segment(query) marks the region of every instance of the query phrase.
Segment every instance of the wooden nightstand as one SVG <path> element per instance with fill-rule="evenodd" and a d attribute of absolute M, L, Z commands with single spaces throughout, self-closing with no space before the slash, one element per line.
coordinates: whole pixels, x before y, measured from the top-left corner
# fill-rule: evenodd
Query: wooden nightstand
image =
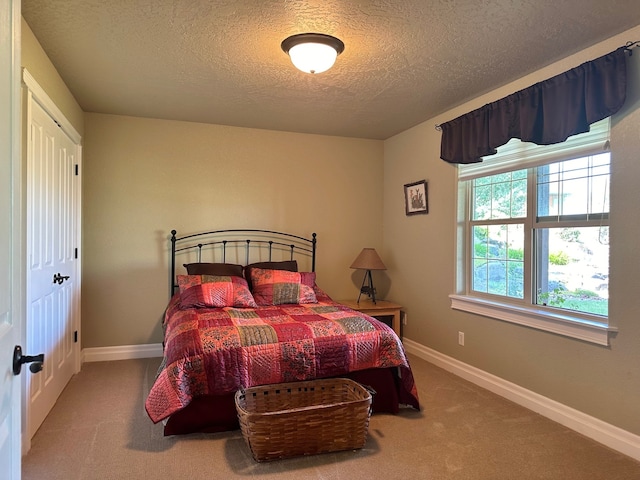
<path fill-rule="evenodd" d="M 385 316 L 393 316 L 392 324 L 391 326 L 399 338 L 401 334 L 400 329 L 401 328 L 400 313 L 403 306 L 387 301 L 377 300 L 375 305 L 370 299 L 361 299 L 359 303 L 354 300 L 338 300 L 338 302 L 351 308 L 358 311 L 374 317 Z"/>

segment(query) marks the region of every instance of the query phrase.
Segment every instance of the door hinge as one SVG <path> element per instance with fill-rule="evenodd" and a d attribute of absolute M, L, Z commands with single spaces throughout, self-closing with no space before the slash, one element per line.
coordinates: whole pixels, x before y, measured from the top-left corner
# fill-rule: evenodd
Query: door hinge
<path fill-rule="evenodd" d="M 74 258 L 77 259 L 78 257 L 78 250 L 77 246 L 74 250 Z"/>
<path fill-rule="evenodd" d="M 75 176 L 78 176 L 79 174 L 79 165 L 77 164 L 75 164 Z"/>
<path fill-rule="evenodd" d="M 77 343 L 78 341 L 78 331 L 76 331 L 78 330 L 74 331 L 74 338 L 73 336 L 74 340 L 74 343 Z"/>

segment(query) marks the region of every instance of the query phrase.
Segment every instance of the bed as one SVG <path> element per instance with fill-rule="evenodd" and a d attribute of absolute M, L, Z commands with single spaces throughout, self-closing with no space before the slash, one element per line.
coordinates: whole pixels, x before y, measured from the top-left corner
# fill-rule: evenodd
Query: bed
<path fill-rule="evenodd" d="M 218 230 L 178 237 L 174 229 L 171 235 L 170 298 L 164 317 L 164 355 L 154 383 L 145 402 L 147 414 L 154 423 L 163 422 L 165 435 L 226 431 L 239 428 L 234 399 L 237 390 L 254 386 L 320 378 L 343 377 L 353 379 L 375 391 L 372 407 L 373 412 L 397 413 L 402 405 L 420 409 L 416 386 L 402 343 L 391 327 L 371 317 L 333 301 L 316 283 L 316 233 L 310 238 L 267 230 Z"/>

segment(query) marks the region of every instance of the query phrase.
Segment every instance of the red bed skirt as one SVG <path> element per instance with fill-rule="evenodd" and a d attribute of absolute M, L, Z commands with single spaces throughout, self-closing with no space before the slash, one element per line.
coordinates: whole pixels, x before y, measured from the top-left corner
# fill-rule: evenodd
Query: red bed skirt
<path fill-rule="evenodd" d="M 170 416 L 164 428 L 164 436 L 186 434 L 200 432 L 218 432 L 239 429 L 239 425 L 235 406 L 234 393 L 221 396 L 205 396 L 197 397 L 186 407 Z M 373 396 L 372 408 L 374 413 L 398 413 L 400 404 L 408 404 L 419 410 L 417 402 L 410 393 L 403 391 L 402 383 L 397 376 L 395 367 L 388 369 L 373 369 L 353 372 L 342 376 L 353 380 L 372 389 L 376 392 Z"/>

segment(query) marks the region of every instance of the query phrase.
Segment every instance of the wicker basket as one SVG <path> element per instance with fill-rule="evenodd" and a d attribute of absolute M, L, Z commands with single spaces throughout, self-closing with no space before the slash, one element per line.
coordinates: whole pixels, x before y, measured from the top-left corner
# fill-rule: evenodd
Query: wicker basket
<path fill-rule="evenodd" d="M 368 430 L 372 398 L 371 393 L 361 385 L 349 379 L 335 378 L 260 386 L 238 391 L 235 396 L 235 403 L 242 432 L 255 460 L 259 462 L 298 456 L 361 448 L 364 446 Z"/>

